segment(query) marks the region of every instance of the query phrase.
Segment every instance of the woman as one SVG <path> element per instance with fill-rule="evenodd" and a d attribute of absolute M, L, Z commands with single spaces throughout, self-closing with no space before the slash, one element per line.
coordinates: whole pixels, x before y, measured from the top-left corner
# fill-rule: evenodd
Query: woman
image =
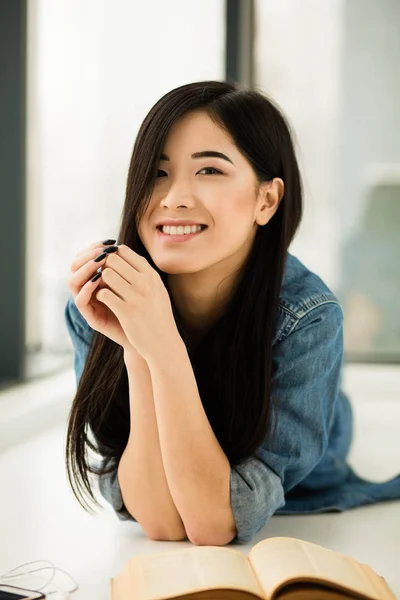
<path fill-rule="evenodd" d="M 380 485 L 358 478 L 346 462 L 352 438 L 352 413 L 349 400 L 341 388 L 343 360 L 343 312 L 338 300 L 322 280 L 288 251 L 302 217 L 302 186 L 289 126 L 274 103 L 258 91 L 231 82 L 203 81 L 177 87 L 159 100 L 146 116 L 136 139 L 130 165 L 118 245 L 103 249 L 117 240 L 95 242 L 78 254 L 71 266 L 70 294 L 64 314 L 74 347 L 77 391 L 69 417 L 66 454 L 68 477 L 78 500 L 84 499 L 81 489 L 94 499 L 88 474 L 95 473 L 102 495 L 111 503 L 119 518 L 138 521 L 151 539 L 190 539 L 194 544 L 221 545 L 231 542 L 249 542 L 273 514 L 306 513 L 343 510 L 360 505 L 400 497 L 400 476 Z M 85 455 L 86 446 L 102 455 L 101 465 L 92 464 Z M 167 225 L 185 223 L 188 228 L 172 229 Z"/>

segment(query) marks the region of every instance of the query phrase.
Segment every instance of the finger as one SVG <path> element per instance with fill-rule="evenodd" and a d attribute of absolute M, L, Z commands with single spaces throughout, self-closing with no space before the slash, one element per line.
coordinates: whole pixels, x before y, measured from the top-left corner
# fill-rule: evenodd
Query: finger
<path fill-rule="evenodd" d="M 104 288 L 99 290 L 94 293 L 95 298 L 100 302 L 104 303 L 115 315 L 119 319 L 121 318 L 122 310 L 124 306 L 124 301 L 117 296 L 111 289 Z"/>
<path fill-rule="evenodd" d="M 156 272 L 150 265 L 145 257 L 137 253 L 123 243 L 118 246 L 118 252 L 119 256 L 125 260 L 130 266 L 140 273 L 146 273 L 150 271 Z"/>
<path fill-rule="evenodd" d="M 92 277 L 96 275 L 100 267 L 103 267 L 108 255 L 105 258 L 98 262 L 94 262 L 93 258 L 96 258 L 96 248 L 90 252 L 85 257 L 84 255 L 75 261 L 77 267 L 73 274 L 68 281 L 68 286 L 74 297 L 78 294 L 81 289 Z M 80 266 L 79 266 L 80 262 L 84 263 Z"/>
<path fill-rule="evenodd" d="M 85 253 L 86 253 L 90 250 L 96 248 L 104 248 L 111 245 L 115 245 L 113 244 L 106 244 L 102 243 L 105 241 L 107 242 L 110 240 L 104 240 L 102 241 L 97 241 L 82 249 L 75 255 L 78 256 Z M 114 243 L 116 244 L 116 239 Z"/>
<path fill-rule="evenodd" d="M 133 291 L 132 285 L 122 276 L 112 268 L 108 267 L 102 272 L 102 278 L 105 283 L 121 300 L 126 301 L 132 293 Z"/>
<path fill-rule="evenodd" d="M 83 265 L 87 262 L 97 257 L 98 255 L 103 253 L 106 248 L 105 246 L 97 246 L 83 252 L 76 257 L 70 266 L 70 272 L 74 273 Z M 102 264 L 101 260 L 99 264 Z"/>
<path fill-rule="evenodd" d="M 122 277 L 131 285 L 138 285 L 139 281 L 138 277 L 139 273 L 136 268 L 132 267 L 129 263 L 115 252 L 115 253 L 110 254 L 110 258 L 104 268 L 110 268 L 117 273 Z"/>
<path fill-rule="evenodd" d="M 101 280 L 101 277 L 94 282 L 90 280 L 85 283 L 78 293 L 74 298 L 75 303 L 78 308 L 81 312 L 85 318 L 89 319 L 93 312 L 93 308 L 90 303 L 95 292 Z"/>

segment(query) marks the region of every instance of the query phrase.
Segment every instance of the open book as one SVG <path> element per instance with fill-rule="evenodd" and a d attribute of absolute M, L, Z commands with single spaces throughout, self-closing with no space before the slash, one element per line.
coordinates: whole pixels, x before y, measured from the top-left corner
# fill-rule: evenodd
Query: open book
<path fill-rule="evenodd" d="M 253 546 L 248 556 L 233 548 L 214 546 L 200 546 L 158 553 L 135 556 L 128 561 L 118 575 L 110 580 L 112 600 L 165 600 L 170 599 L 205 600 L 323 600 L 357 599 L 366 600 L 397 600 L 385 580 L 367 565 L 359 563 L 354 559 L 310 542 L 288 537 L 273 537 L 264 540 Z"/>

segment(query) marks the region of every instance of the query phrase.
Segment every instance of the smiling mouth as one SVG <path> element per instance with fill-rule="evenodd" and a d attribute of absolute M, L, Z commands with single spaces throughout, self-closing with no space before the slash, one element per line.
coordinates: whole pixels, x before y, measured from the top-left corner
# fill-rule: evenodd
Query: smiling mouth
<path fill-rule="evenodd" d="M 193 233 L 183 234 L 170 234 L 162 232 L 162 226 L 158 226 L 160 227 L 156 227 L 160 237 L 162 239 L 166 242 L 168 241 L 175 242 L 181 242 L 188 241 L 198 236 L 207 229 L 207 226 L 202 226 L 201 230 Z"/>
<path fill-rule="evenodd" d="M 162 230 L 164 226 L 165 225 L 160 225 L 156 227 L 159 231 L 163 231 Z M 207 226 L 202 224 L 200 224 L 201 228 L 201 232 L 202 231 L 207 228 Z"/>

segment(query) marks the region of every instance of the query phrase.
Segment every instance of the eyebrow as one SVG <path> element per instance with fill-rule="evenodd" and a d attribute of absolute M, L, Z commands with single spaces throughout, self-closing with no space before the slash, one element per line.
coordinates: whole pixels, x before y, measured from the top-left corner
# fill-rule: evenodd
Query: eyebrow
<path fill-rule="evenodd" d="M 229 162 L 233 165 L 234 165 L 233 161 L 227 156 L 224 154 L 220 152 L 211 150 L 204 150 L 206 151 L 196 152 L 191 155 L 191 158 L 195 159 L 199 158 L 208 157 L 214 157 L 223 159 Z M 169 161 L 170 159 L 166 154 L 162 153 L 161 152 L 160 159 L 161 160 Z"/>

